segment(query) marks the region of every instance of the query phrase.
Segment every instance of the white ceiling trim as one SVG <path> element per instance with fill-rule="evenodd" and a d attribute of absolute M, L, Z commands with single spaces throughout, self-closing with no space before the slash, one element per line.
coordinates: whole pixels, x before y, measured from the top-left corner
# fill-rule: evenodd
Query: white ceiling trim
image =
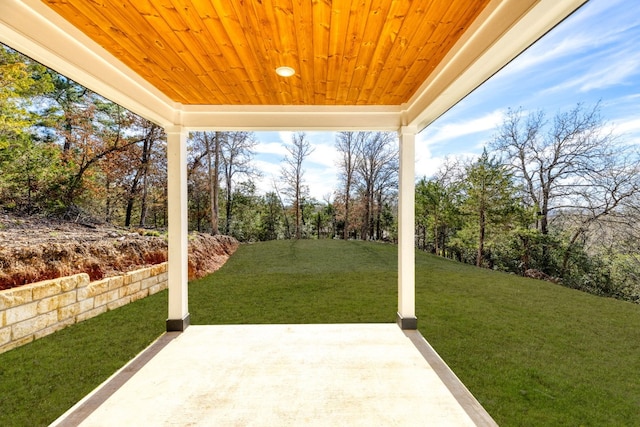
<path fill-rule="evenodd" d="M 402 125 L 422 130 L 449 109 L 587 0 L 494 0 L 482 14 L 470 32 L 464 35 L 439 67 L 407 104 L 398 106 L 186 106 L 174 102 L 54 12 L 39 0 L 0 0 L 0 41 L 130 110 L 164 127 L 181 126 L 191 130 L 398 130 Z M 503 24 L 512 21 L 514 16 L 521 18 L 515 25 Z"/>
<path fill-rule="evenodd" d="M 359 130 L 380 131 L 396 131 L 401 125 L 402 112 L 399 106 L 293 106 L 272 105 L 268 106 L 232 106 L 228 107 L 210 106 L 182 106 L 180 124 L 192 130 L 208 130 L 214 123 L 216 130 L 247 130 L 249 124 L 250 130 L 276 130 L 355 131 Z"/>

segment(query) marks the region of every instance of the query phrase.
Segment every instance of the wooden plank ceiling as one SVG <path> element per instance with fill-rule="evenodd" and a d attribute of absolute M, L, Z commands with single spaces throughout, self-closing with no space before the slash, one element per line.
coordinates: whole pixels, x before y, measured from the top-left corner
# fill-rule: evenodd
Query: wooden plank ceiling
<path fill-rule="evenodd" d="M 154 0 L 41 0 L 174 101 L 187 105 L 398 105 L 407 102 L 490 0 Z M 297 71 L 293 77 L 286 78 L 276 75 L 275 69 L 280 66 L 290 66 Z"/>

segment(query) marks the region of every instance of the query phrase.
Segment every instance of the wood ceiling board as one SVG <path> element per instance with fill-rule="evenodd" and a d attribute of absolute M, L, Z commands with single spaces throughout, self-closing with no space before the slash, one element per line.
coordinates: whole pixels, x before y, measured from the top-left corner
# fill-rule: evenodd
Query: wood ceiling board
<path fill-rule="evenodd" d="M 356 27 L 354 32 L 349 34 L 354 48 L 355 63 L 347 70 L 344 91 L 346 96 L 342 102 L 346 104 L 357 104 L 357 100 L 363 88 L 364 79 L 369 72 L 376 73 L 375 66 L 383 46 L 386 42 L 382 32 L 387 23 L 389 12 L 392 8 L 394 3 L 383 0 L 374 0 L 362 11 L 357 13 L 353 16 L 356 21 L 362 19 L 363 24 Z M 362 14 L 366 16 L 366 19 L 361 18 Z"/>
<path fill-rule="evenodd" d="M 230 104 L 241 103 L 246 100 L 239 95 L 246 95 L 260 98 L 248 75 L 248 68 L 242 66 L 242 59 L 237 56 L 237 51 L 221 21 L 209 26 L 212 20 L 210 16 L 199 12 L 197 2 L 189 6 L 181 6 L 181 2 L 173 0 L 170 5 L 163 7 L 166 11 L 161 13 L 162 17 L 169 13 L 171 17 L 165 20 L 170 24 L 169 31 L 176 25 L 181 25 L 185 28 L 177 34 L 187 50 L 191 50 L 195 60 L 199 62 L 198 76 L 208 82 L 202 90 L 202 101 L 218 96 L 226 98 Z"/>
<path fill-rule="evenodd" d="M 299 95 L 297 98 L 302 105 L 307 105 L 314 104 L 317 92 L 314 84 L 316 67 L 321 68 L 321 63 L 317 62 L 315 57 L 314 42 L 314 32 L 316 27 L 314 24 L 316 18 L 313 13 L 313 9 L 317 10 L 328 11 L 326 7 L 320 7 L 312 8 L 312 2 L 305 0 L 293 0 L 293 6 L 294 24 L 293 28 L 298 49 L 298 64 L 295 76 L 299 76 Z M 321 89 L 323 94 L 326 90 L 326 87 Z M 305 17 L 311 17 L 306 20 Z M 326 79 L 323 76 L 321 80 Z"/>
<path fill-rule="evenodd" d="M 238 95 L 240 91 L 234 91 L 234 80 L 227 79 L 225 74 L 228 69 L 222 66 L 233 67 L 235 58 L 231 55 L 225 55 L 223 51 L 218 55 L 219 61 L 214 63 L 216 48 L 222 49 L 224 42 L 212 43 L 214 54 L 213 58 L 209 54 L 209 46 L 207 46 L 207 33 L 202 31 L 200 27 L 194 29 L 187 24 L 190 7 L 182 7 L 178 9 L 168 0 L 161 1 L 135 0 L 130 5 L 136 8 L 143 7 L 150 12 L 142 11 L 147 27 L 153 28 L 158 39 L 163 46 L 163 50 L 158 52 L 158 56 L 167 56 L 172 63 L 185 65 L 174 65 L 171 69 L 174 81 L 179 85 L 181 76 L 194 74 L 186 84 L 192 85 L 196 95 L 189 99 L 175 100 L 182 103 L 205 102 L 209 99 L 216 99 L 215 103 L 230 104 L 242 102 Z M 241 66 L 238 60 L 236 66 Z"/>
<path fill-rule="evenodd" d="M 579 7 L 586 0 L 490 0 L 489 4 L 458 42 L 409 100 L 401 105 L 388 105 L 378 112 L 370 106 L 355 106 L 345 115 L 342 105 L 333 104 L 309 106 L 283 105 L 242 105 L 185 105 L 177 103 L 124 63 L 39 0 L 1 0 L 0 5 L 0 42 L 12 47 L 161 126 L 182 126 L 189 129 L 193 126 L 203 129 L 272 129 L 377 130 L 382 128 L 390 130 L 402 125 L 421 130 L 507 63 L 511 59 Z"/>
<path fill-rule="evenodd" d="M 387 26 L 383 31 L 383 40 L 376 45 L 376 53 L 378 57 L 372 64 L 372 71 L 365 76 L 366 79 L 359 100 L 361 104 L 371 103 L 386 96 L 390 99 L 397 97 L 402 99 L 394 101 L 388 101 L 389 104 L 399 104 L 405 101 L 405 96 L 397 94 L 397 83 L 390 82 L 388 77 L 379 77 L 384 76 L 404 75 L 407 65 L 404 61 L 404 57 L 414 57 L 420 50 L 406 53 L 410 42 L 419 39 L 416 34 L 430 34 L 423 29 L 425 17 L 419 2 L 409 4 L 403 9 L 390 10 L 391 17 L 387 19 Z M 409 88 L 410 91 L 416 88 Z"/>
<path fill-rule="evenodd" d="M 87 25 L 80 29 L 95 40 L 99 44 L 120 59 L 172 99 L 188 99 L 198 96 L 197 88 L 201 84 L 186 63 L 179 61 L 171 61 L 171 57 L 163 55 L 158 53 L 158 46 L 152 41 L 154 37 L 159 38 L 153 29 L 142 37 L 137 28 L 148 26 L 141 15 L 134 13 L 121 14 L 121 9 L 110 7 L 91 1 L 70 3 L 69 8 L 74 11 L 74 16 L 93 16 L 91 20 L 81 19 Z M 177 68 L 185 70 L 181 78 L 190 84 L 176 85 L 172 84 L 174 71 Z M 51 0 L 55 4 L 67 5 L 67 1 Z"/>
<path fill-rule="evenodd" d="M 314 49 L 317 45 L 319 60 L 325 62 L 319 66 L 318 81 L 315 86 L 319 87 L 319 91 L 324 91 L 327 104 L 336 104 L 338 89 L 340 82 L 342 66 L 345 60 L 346 39 L 347 31 L 350 21 L 351 11 L 353 6 L 340 8 L 333 7 L 324 19 L 314 17 Z M 322 57 L 321 43 L 326 44 L 328 51 L 332 53 L 326 58 Z M 317 8 L 317 10 L 327 10 L 323 8 Z M 318 99 L 321 99 L 318 92 Z"/>
<path fill-rule="evenodd" d="M 330 1 L 326 0 L 267 0 L 257 1 L 233 0 L 205 2 L 194 0 L 41 0 L 174 100 L 184 105 L 398 105 L 409 100 L 426 77 L 429 67 L 422 67 L 414 80 L 407 80 L 406 75 L 420 59 L 422 34 L 426 31 L 444 32 L 439 38 L 447 51 L 457 41 L 448 27 L 467 28 L 488 0 L 451 0 L 447 1 L 371 0 Z M 273 74 L 278 65 L 291 65 L 298 73 L 285 80 Z M 433 27 L 430 22 L 441 22 L 443 9 L 447 11 L 446 23 Z"/>
<path fill-rule="evenodd" d="M 329 81 L 329 64 L 330 58 L 323 54 L 331 48 L 330 39 L 331 34 L 330 29 L 333 20 L 334 10 L 331 5 L 325 1 L 324 7 L 314 7 L 311 12 L 312 16 L 312 23 L 311 28 L 307 28 L 310 32 L 308 40 L 311 44 L 306 51 L 308 58 L 303 69 L 306 74 L 306 79 L 305 88 L 313 95 L 308 98 L 309 103 L 313 104 L 325 101 L 329 104 L 335 101 L 335 95 L 328 95 Z"/>
<path fill-rule="evenodd" d="M 228 9 L 235 5 L 222 2 L 216 4 L 216 8 L 224 6 L 224 13 L 218 12 L 221 16 L 227 16 L 231 18 L 221 20 L 220 24 L 224 27 L 229 46 L 233 46 L 236 50 L 239 62 L 238 67 L 243 68 L 243 63 L 246 74 L 243 76 L 252 87 L 253 91 L 259 100 L 260 104 L 274 103 L 272 97 L 279 89 L 279 84 L 275 75 L 264 71 L 272 63 L 269 53 L 269 46 L 261 33 L 257 31 L 260 27 L 255 19 L 256 13 L 242 13 L 242 10 L 234 9 Z"/>

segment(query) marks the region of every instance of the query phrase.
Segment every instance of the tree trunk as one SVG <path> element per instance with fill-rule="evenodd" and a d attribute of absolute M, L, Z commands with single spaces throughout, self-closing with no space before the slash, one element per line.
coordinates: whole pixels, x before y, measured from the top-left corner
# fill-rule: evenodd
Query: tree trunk
<path fill-rule="evenodd" d="M 135 200 L 135 195 L 138 190 L 138 186 L 140 178 L 140 171 L 138 170 L 135 175 L 131 185 L 128 192 L 127 199 L 126 211 L 125 216 L 125 224 L 124 222 L 125 227 L 129 227 L 131 225 L 132 213 Z"/>
<path fill-rule="evenodd" d="M 345 215 L 344 219 L 343 240 L 347 240 L 349 236 L 349 221 L 350 199 L 351 176 L 347 176 L 347 179 L 345 187 Z"/>
<path fill-rule="evenodd" d="M 140 214 L 139 226 L 143 229 L 146 225 L 146 217 L 148 212 L 147 195 L 147 173 L 145 172 L 143 179 L 141 199 Z"/>
<path fill-rule="evenodd" d="M 439 222 L 437 214 L 434 213 L 434 223 L 433 227 L 434 241 L 434 253 L 439 256 L 439 251 L 440 247 L 439 242 Z M 441 255 L 444 256 L 444 254 Z"/>
<path fill-rule="evenodd" d="M 482 267 L 483 255 L 484 250 L 485 232 L 486 227 L 485 220 L 485 213 L 484 209 L 481 209 L 479 217 L 479 237 L 476 264 L 477 267 Z"/>
<path fill-rule="evenodd" d="M 111 221 L 111 197 L 110 193 L 111 185 L 110 179 L 107 177 L 105 184 L 106 195 L 105 212 L 105 222 L 110 223 Z"/>
<path fill-rule="evenodd" d="M 147 197 L 148 193 L 148 182 L 150 154 L 153 143 L 153 127 L 143 142 L 142 163 L 141 167 L 142 171 L 142 185 L 139 227 L 146 227 L 146 218 L 148 211 Z"/>
<path fill-rule="evenodd" d="M 300 197 L 299 184 L 297 190 L 296 188 L 295 205 L 295 238 L 297 239 L 301 239 L 301 216 Z"/>
<path fill-rule="evenodd" d="M 219 152 L 219 132 L 215 132 L 213 151 L 213 161 L 211 153 L 212 149 L 210 142 L 209 134 L 205 133 L 204 135 L 207 153 L 210 200 L 210 211 L 211 233 L 213 235 L 219 234 L 218 221 L 218 188 Z"/>

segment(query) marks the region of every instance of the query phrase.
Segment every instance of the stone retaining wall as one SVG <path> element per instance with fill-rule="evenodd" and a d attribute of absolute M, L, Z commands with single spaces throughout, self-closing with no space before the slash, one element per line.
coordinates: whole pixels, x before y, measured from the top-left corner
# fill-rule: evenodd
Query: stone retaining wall
<path fill-rule="evenodd" d="M 74 324 L 158 292 L 167 288 L 167 262 L 131 272 L 119 276 L 106 278 L 98 281 L 90 282 L 87 274 L 83 273 L 67 277 L 39 282 L 15 288 L 0 291 L 0 354 Z"/>

